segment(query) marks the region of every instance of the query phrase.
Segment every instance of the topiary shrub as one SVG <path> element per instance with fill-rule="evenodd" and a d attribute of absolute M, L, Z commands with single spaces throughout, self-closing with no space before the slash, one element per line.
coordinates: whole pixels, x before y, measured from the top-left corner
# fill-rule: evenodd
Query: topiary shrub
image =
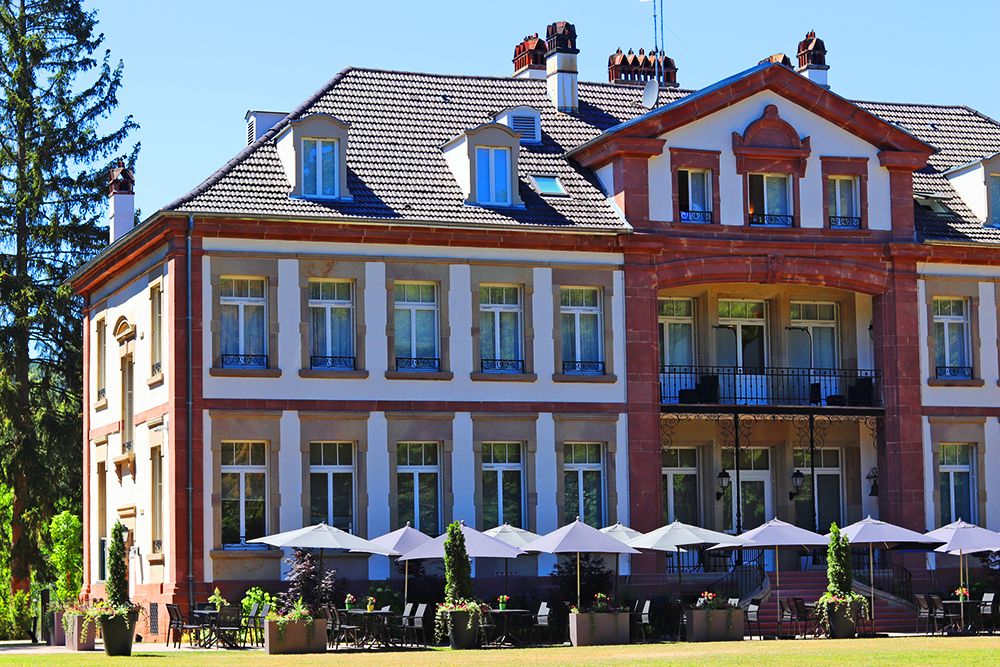
<path fill-rule="evenodd" d="M 473 592 L 471 573 L 471 566 L 464 539 L 459 522 L 453 522 L 448 526 L 444 546 L 445 590 L 445 601 L 455 603 L 473 599 Z"/>
<path fill-rule="evenodd" d="M 130 605 L 128 590 L 127 571 L 127 565 L 124 535 L 126 530 L 119 520 L 112 529 L 111 539 L 108 549 L 107 567 L 106 598 L 109 605 L 113 607 L 125 607 Z"/>
<path fill-rule="evenodd" d="M 853 620 L 856 609 L 867 614 L 869 604 L 866 598 L 853 591 L 853 575 L 851 567 L 850 543 L 847 537 L 842 534 L 837 524 L 833 523 L 831 527 L 827 558 L 827 569 L 828 585 L 827 590 L 818 600 L 815 607 L 818 621 L 829 634 L 835 634 L 831 626 L 831 615 L 836 612 L 845 614 Z"/>

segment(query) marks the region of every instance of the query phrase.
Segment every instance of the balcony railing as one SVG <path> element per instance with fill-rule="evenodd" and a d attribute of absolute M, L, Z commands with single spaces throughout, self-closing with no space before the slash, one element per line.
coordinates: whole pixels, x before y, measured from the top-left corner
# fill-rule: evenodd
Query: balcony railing
<path fill-rule="evenodd" d="M 268 355 L 264 354 L 221 354 L 222 367 L 227 368 L 266 368 L 268 364 Z"/>
<path fill-rule="evenodd" d="M 701 223 L 713 223 L 713 211 L 688 211 L 682 210 L 680 213 L 680 219 L 682 222 Z"/>
<path fill-rule="evenodd" d="M 419 371 L 423 372 L 432 371 L 438 371 L 440 368 L 440 358 L 418 358 L 396 357 L 395 367 L 397 371 Z"/>
<path fill-rule="evenodd" d="M 728 366 L 692 366 L 669 365 L 660 367 L 661 403 L 666 404 L 716 404 L 763 406 L 809 406 L 832 407 L 836 406 L 881 407 L 880 389 L 881 376 L 878 371 L 870 370 L 771 367 L 751 368 Z"/>
<path fill-rule="evenodd" d="M 524 361 L 519 359 L 481 359 L 481 371 L 485 373 L 524 373 Z"/>
<path fill-rule="evenodd" d="M 972 379 L 973 375 L 973 368 L 970 366 L 936 366 L 936 379 Z"/>
<path fill-rule="evenodd" d="M 356 357 L 352 356 L 333 356 L 311 355 L 310 359 L 311 369 L 318 370 L 336 370 L 351 371 L 355 370 Z"/>
<path fill-rule="evenodd" d="M 784 227 L 792 227 L 794 220 L 794 216 L 781 214 L 761 214 L 753 213 L 749 215 L 749 222 L 751 226 Z"/>
<path fill-rule="evenodd" d="M 831 229 L 860 229 L 861 218 L 854 216 L 829 216 L 829 224 Z"/>
<path fill-rule="evenodd" d="M 569 361 L 564 360 L 562 363 L 563 374 L 579 374 L 602 375 L 605 373 L 605 363 L 602 361 L 591 361 L 587 360 Z"/>

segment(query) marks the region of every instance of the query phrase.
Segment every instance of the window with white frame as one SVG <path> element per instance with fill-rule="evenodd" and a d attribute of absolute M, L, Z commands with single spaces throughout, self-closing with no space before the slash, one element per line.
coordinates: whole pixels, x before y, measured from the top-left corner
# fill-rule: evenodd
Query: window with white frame
<path fill-rule="evenodd" d="M 310 484 L 309 488 L 311 524 L 323 523 L 351 533 L 355 532 L 354 518 L 355 514 L 354 470 L 354 444 L 349 442 L 311 442 L 310 447 Z"/>
<path fill-rule="evenodd" d="M 695 343 L 694 332 L 694 304 L 692 299 L 682 299 L 670 298 L 658 300 L 658 305 L 660 337 L 660 347 L 662 355 L 662 365 L 667 366 L 675 366 L 690 367 L 694 362 Z"/>
<path fill-rule="evenodd" d="M 940 525 L 945 525 L 961 519 L 973 524 L 976 520 L 976 502 L 974 464 L 975 446 L 967 443 L 940 443 L 938 453 L 939 475 L 939 515 Z"/>
<path fill-rule="evenodd" d="M 500 285 L 481 285 L 479 298 L 480 306 L 480 327 L 481 371 L 486 372 L 503 372 L 520 373 L 524 372 L 524 363 L 522 341 L 522 317 L 521 290 L 518 286 Z"/>
<path fill-rule="evenodd" d="M 223 367 L 263 368 L 267 366 L 266 303 L 266 282 L 263 278 L 245 277 L 222 277 L 220 283 L 220 323 L 221 359 Z"/>
<path fill-rule="evenodd" d="M 266 442 L 222 442 L 220 457 L 221 485 L 221 530 L 222 544 L 227 547 L 245 546 L 248 540 L 259 538 L 267 534 L 267 489 Z"/>
<path fill-rule="evenodd" d="M 560 291 L 560 312 L 561 322 L 562 362 L 563 373 L 604 374 L 602 300 L 599 288 L 564 287 Z"/>
<path fill-rule="evenodd" d="M 107 328 L 106 319 L 99 319 L 96 325 L 96 377 L 97 399 L 99 401 L 106 399 L 106 388 Z"/>
<path fill-rule="evenodd" d="M 150 290 L 150 313 L 151 317 L 150 334 L 151 375 L 155 375 L 162 372 L 162 288 L 158 285 L 154 285 Z"/>
<path fill-rule="evenodd" d="M 792 302 L 790 305 L 791 329 L 804 335 L 808 340 L 804 346 L 795 346 L 796 339 L 790 339 L 790 355 L 791 365 L 799 367 L 807 366 L 816 369 L 833 369 L 837 367 L 838 360 L 837 325 L 837 304 L 818 302 Z"/>
<path fill-rule="evenodd" d="M 122 452 L 129 452 L 133 450 L 134 434 L 134 368 L 133 355 L 129 353 L 121 357 L 121 388 Z"/>
<path fill-rule="evenodd" d="M 829 176 L 826 182 L 827 213 L 829 222 L 831 228 L 842 228 L 855 229 L 859 228 L 861 219 L 859 195 L 859 179 L 855 176 Z"/>
<path fill-rule="evenodd" d="M 302 192 L 304 196 L 335 198 L 339 196 L 339 141 L 326 139 L 302 139 L 302 171 L 303 181 Z"/>
<path fill-rule="evenodd" d="M 712 188 L 712 171 L 707 169 L 679 169 L 677 173 L 679 210 L 681 221 L 712 223 L 712 203 L 713 199 Z"/>
<path fill-rule="evenodd" d="M 843 491 L 842 484 L 842 451 L 837 448 L 814 448 L 812 457 L 808 448 L 794 448 L 793 453 L 793 468 L 803 474 L 803 484 L 794 497 L 795 523 L 800 527 L 810 530 L 828 531 L 832 522 L 842 526 Z M 816 491 L 812 491 L 812 477 L 815 473 Z"/>
<path fill-rule="evenodd" d="M 480 146 L 475 148 L 476 160 L 476 191 L 477 203 L 481 204 L 502 206 L 511 204 L 511 160 L 510 149 L 505 147 L 490 147 Z"/>
<path fill-rule="evenodd" d="M 932 304 L 933 330 L 935 341 L 935 374 L 937 378 L 947 379 L 949 378 L 968 379 L 972 378 L 971 345 L 970 337 L 969 304 L 968 300 L 963 298 L 934 298 Z"/>
<path fill-rule="evenodd" d="M 394 287 L 394 347 L 397 371 L 436 371 L 440 369 L 437 286 L 435 283 L 397 282 Z"/>
<path fill-rule="evenodd" d="M 792 206 L 791 177 L 787 174 L 749 174 L 748 178 L 749 212 L 751 225 L 778 226 L 791 226 L 793 221 Z"/>
<path fill-rule="evenodd" d="M 523 477 L 522 444 L 517 442 L 483 442 L 482 447 L 482 499 L 484 529 L 492 528 L 506 523 L 519 528 L 524 528 L 523 497 Z"/>
<path fill-rule="evenodd" d="M 988 178 L 988 189 L 990 217 L 988 224 L 1000 226 L 1000 174 L 990 174 Z"/>
<path fill-rule="evenodd" d="M 600 443 L 565 443 L 564 448 L 564 523 L 570 523 L 578 517 L 584 522 L 594 527 L 604 526 L 604 477 L 603 448 Z"/>
<path fill-rule="evenodd" d="M 161 447 L 157 446 L 151 448 L 150 482 L 151 488 L 151 527 L 152 553 L 161 553 L 163 545 L 163 456 Z"/>
<path fill-rule="evenodd" d="M 700 519 L 698 489 L 698 453 L 696 448 L 679 447 L 681 448 L 664 448 L 661 452 L 661 470 L 665 503 L 665 517 L 667 522 L 679 521 L 693 525 L 700 525 Z"/>
<path fill-rule="evenodd" d="M 409 522 L 412 527 L 429 535 L 436 535 L 441 532 L 440 475 L 438 444 L 433 442 L 402 442 L 397 444 L 396 486 L 397 494 L 397 525 L 402 526 Z"/>
<path fill-rule="evenodd" d="M 310 365 L 314 369 L 355 370 L 354 310 L 353 305 L 353 284 L 349 281 L 319 280 L 309 280 L 310 355 Z"/>

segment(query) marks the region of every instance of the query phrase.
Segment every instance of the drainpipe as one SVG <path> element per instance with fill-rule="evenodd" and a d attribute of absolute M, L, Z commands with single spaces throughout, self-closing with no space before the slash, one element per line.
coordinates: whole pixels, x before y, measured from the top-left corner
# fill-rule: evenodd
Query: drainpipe
<path fill-rule="evenodd" d="M 193 285 L 192 276 L 192 235 L 194 227 L 194 216 L 189 214 L 185 241 L 186 245 L 186 398 L 185 406 L 186 412 L 186 459 L 187 481 L 186 492 L 187 514 L 187 577 L 189 610 L 193 608 L 194 603 L 193 528 L 193 417 L 193 356 L 192 345 L 193 341 L 192 330 L 193 319 L 192 292 Z"/>

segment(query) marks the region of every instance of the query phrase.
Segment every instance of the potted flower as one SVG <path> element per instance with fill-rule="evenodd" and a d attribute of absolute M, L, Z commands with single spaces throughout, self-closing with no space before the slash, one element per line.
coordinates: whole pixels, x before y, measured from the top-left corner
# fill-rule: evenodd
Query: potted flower
<path fill-rule="evenodd" d="M 288 654 L 323 653 L 326 649 L 327 628 L 325 619 L 314 619 L 300 597 L 287 612 L 281 613 L 274 611 L 269 612 L 264 623 L 264 646 L 266 654 Z"/>
<path fill-rule="evenodd" d="M 581 646 L 615 644 L 629 644 L 629 614 L 618 610 L 610 597 L 603 593 L 598 592 L 593 597 L 589 610 L 583 611 L 574 606 L 570 607 L 569 623 L 570 639 L 573 646 Z"/>
<path fill-rule="evenodd" d="M 960 602 L 966 602 L 969 598 L 969 591 L 967 587 L 961 586 L 953 591 L 953 592 Z"/>
<path fill-rule="evenodd" d="M 121 522 L 116 522 L 112 530 L 111 540 L 108 550 L 108 573 L 106 585 L 107 599 L 94 604 L 87 613 L 101 625 L 105 653 L 109 656 L 131 656 L 135 627 L 141 607 L 132 603 L 128 595 L 127 568 L 124 537 L 125 529 Z"/>
<path fill-rule="evenodd" d="M 838 526 L 834 522 L 831 526 L 831 531 L 827 557 L 827 569 L 828 585 L 827 590 L 818 600 L 815 607 L 817 619 L 830 638 L 853 638 L 856 633 L 856 619 L 859 612 L 868 613 L 868 600 L 852 590 L 853 580 L 850 558 L 850 544 L 846 536 L 842 535 Z"/>
<path fill-rule="evenodd" d="M 507 605 L 510 600 L 510 596 L 505 594 L 504 594 L 497 597 L 498 609 L 502 611 L 506 610 Z"/>
<path fill-rule="evenodd" d="M 698 642 L 711 641 L 741 641 L 744 637 L 744 615 L 735 607 L 712 591 L 704 591 L 699 597 L 693 609 L 685 609 L 686 641 Z"/>
<path fill-rule="evenodd" d="M 61 627 L 64 633 L 66 649 L 73 651 L 90 651 L 95 649 L 95 642 L 94 617 L 88 614 L 88 609 L 83 605 L 77 602 L 63 605 L 61 615 Z"/>
<path fill-rule="evenodd" d="M 376 602 L 376 598 L 372 596 L 366 596 L 366 608 L 368 612 L 373 612 L 375 608 Z"/>
<path fill-rule="evenodd" d="M 436 635 L 439 640 L 447 634 L 451 647 L 455 649 L 467 649 L 479 647 L 479 629 L 483 613 L 487 610 L 486 605 L 482 605 L 473 599 L 470 562 L 460 522 L 453 522 L 448 526 L 444 543 L 444 558 L 445 580 L 444 602 L 437 606 L 435 614 L 435 623 Z"/>
<path fill-rule="evenodd" d="M 356 597 L 349 593 L 345 597 L 344 602 L 346 610 L 351 610 L 356 602 Z"/>

